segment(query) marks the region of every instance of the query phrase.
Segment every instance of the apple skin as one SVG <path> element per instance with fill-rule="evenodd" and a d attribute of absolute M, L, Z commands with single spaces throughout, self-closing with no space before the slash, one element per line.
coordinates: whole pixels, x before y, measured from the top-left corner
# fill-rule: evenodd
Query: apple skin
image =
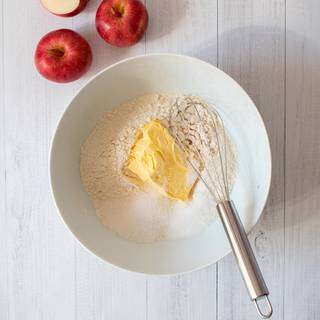
<path fill-rule="evenodd" d="M 60 17 L 72 17 L 78 14 L 84 10 L 86 6 L 89 1 L 90 0 L 80 0 L 79 6 L 74 10 L 73 11 L 66 14 L 58 14 L 51 11 L 44 5 L 42 1 L 41 2 L 42 6 L 48 11 L 53 14 Z"/>
<path fill-rule="evenodd" d="M 65 83 L 77 80 L 88 70 L 92 62 L 92 52 L 89 43 L 80 35 L 73 30 L 65 29 L 60 29 L 47 33 L 38 43 L 35 53 L 34 59 L 36 67 L 40 74 L 45 78 L 52 81 L 60 83 Z"/>
<path fill-rule="evenodd" d="M 148 25 L 148 13 L 143 3 L 138 0 L 103 0 L 98 8 L 96 15 L 96 28 L 101 37 L 109 44 L 118 47 L 127 47 L 135 44 L 143 37 Z"/>

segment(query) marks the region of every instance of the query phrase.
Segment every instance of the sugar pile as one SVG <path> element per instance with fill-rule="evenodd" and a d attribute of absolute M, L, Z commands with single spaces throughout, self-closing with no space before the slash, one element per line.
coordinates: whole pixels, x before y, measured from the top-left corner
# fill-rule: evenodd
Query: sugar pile
<path fill-rule="evenodd" d="M 109 199 L 102 200 L 96 199 L 94 202 L 97 214 L 105 225 L 110 229 L 114 231 L 122 237 L 137 242 L 152 242 L 160 240 L 172 240 L 186 237 L 200 231 L 210 223 L 214 214 L 214 202 L 202 184 L 199 184 L 192 200 L 187 202 L 179 201 L 173 201 L 152 190 L 148 192 L 141 192 L 121 198 Z"/>

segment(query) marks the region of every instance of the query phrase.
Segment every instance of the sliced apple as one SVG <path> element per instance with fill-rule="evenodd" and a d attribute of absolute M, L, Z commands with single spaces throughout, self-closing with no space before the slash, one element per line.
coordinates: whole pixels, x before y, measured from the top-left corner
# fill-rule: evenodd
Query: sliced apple
<path fill-rule="evenodd" d="M 74 16 L 81 12 L 85 7 L 88 4 L 86 3 L 90 0 L 41 0 L 42 5 L 50 12 L 56 15 L 64 17 L 69 17 Z"/>

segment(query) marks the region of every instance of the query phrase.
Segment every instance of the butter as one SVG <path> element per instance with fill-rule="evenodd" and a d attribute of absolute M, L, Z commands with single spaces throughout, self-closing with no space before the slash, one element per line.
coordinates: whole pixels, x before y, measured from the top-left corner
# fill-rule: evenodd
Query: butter
<path fill-rule="evenodd" d="M 189 199 L 192 192 L 193 186 L 188 183 L 188 168 L 186 159 L 184 154 L 166 128 L 158 120 L 152 120 L 139 129 L 136 135 L 135 140 L 123 169 L 123 172 L 132 182 L 141 187 L 146 185 L 150 185 L 156 188 L 159 192 L 172 199 L 185 201 Z"/>

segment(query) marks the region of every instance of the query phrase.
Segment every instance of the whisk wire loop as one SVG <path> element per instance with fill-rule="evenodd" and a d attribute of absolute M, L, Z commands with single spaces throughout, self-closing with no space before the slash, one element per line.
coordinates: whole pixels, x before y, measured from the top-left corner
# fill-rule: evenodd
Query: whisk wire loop
<path fill-rule="evenodd" d="M 171 109 L 169 119 L 169 129 L 179 145 L 183 150 L 187 156 L 187 160 L 199 178 L 204 184 L 217 203 L 229 199 L 229 188 L 227 167 L 228 163 L 227 157 L 226 134 L 223 121 L 218 112 L 214 109 L 211 110 L 208 106 L 199 101 L 188 96 L 182 103 L 177 98 Z M 191 121 L 194 121 L 197 127 L 192 129 L 187 120 L 187 116 L 191 117 Z M 175 122 L 182 124 L 183 128 L 177 128 L 173 121 L 174 117 L 177 121 Z M 184 142 L 179 136 L 179 131 L 184 132 Z M 196 145 L 194 140 L 203 145 Z M 216 150 L 209 144 L 212 143 Z M 191 155 L 195 155 L 195 161 Z M 210 139 L 215 139 L 214 143 Z M 202 118 L 207 117 L 207 119 Z"/>
<path fill-rule="evenodd" d="M 227 157 L 226 138 L 223 121 L 217 111 L 212 110 L 212 112 L 208 112 L 211 120 L 210 122 L 214 130 L 214 136 L 216 139 L 218 150 L 217 155 L 218 153 L 219 159 L 221 172 L 222 182 L 219 178 L 219 173 L 217 167 L 213 164 L 213 169 L 217 178 L 220 188 L 218 193 L 222 195 L 219 198 L 219 202 L 229 199 L 228 180 L 227 175 Z M 216 120 L 217 118 L 222 124 L 223 138 L 223 144 L 224 148 L 222 153 L 222 149 L 220 139 L 220 135 L 218 132 Z M 194 103 L 193 105 L 199 118 L 201 124 L 203 125 L 197 103 Z M 210 149 L 209 142 L 209 137 L 205 141 L 208 149 Z M 223 160 L 222 156 L 224 154 L 225 158 Z M 213 112 L 216 118 L 213 117 Z M 214 184 L 212 177 L 211 180 Z M 222 192 L 225 191 L 225 194 Z M 206 171 L 210 172 L 209 170 Z"/>

